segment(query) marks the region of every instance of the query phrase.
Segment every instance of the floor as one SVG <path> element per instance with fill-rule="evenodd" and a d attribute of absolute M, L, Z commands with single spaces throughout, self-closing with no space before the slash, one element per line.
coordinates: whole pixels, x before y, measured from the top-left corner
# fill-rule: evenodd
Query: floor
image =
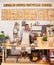
<path fill-rule="evenodd" d="M 49 64 L 26 64 L 14 63 L 15 64 L 11 63 L 3 63 L 0 65 L 51 65 Z"/>

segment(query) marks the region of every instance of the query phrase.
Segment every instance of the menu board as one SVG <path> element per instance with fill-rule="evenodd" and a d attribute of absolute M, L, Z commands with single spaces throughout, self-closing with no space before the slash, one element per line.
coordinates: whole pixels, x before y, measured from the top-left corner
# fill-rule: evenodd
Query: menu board
<path fill-rule="evenodd" d="M 52 10 L 48 9 L 18 9 L 20 10 L 16 9 L 2 9 L 2 13 L 1 18 L 3 20 L 54 20 L 54 9 L 50 9 Z"/>
<path fill-rule="evenodd" d="M 44 20 L 49 20 L 48 17 L 48 10 L 43 10 L 44 12 L 43 11 Z"/>
<path fill-rule="evenodd" d="M 40 11 L 39 9 L 39 13 L 38 18 L 40 20 L 48 20 L 48 10 L 41 9 Z"/>
<path fill-rule="evenodd" d="M 54 20 L 54 9 L 52 9 L 48 11 L 48 14 L 49 20 Z"/>
<path fill-rule="evenodd" d="M 3 9 L 2 12 L 2 20 L 36 20 L 37 18 L 37 11 L 35 10 L 28 10 L 24 9 L 20 10 L 11 10 L 5 9 L 7 10 Z"/>

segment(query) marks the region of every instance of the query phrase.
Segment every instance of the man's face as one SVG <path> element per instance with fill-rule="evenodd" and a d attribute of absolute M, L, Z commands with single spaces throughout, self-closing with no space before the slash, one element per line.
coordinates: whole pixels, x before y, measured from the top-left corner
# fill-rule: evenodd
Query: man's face
<path fill-rule="evenodd" d="M 25 25 L 25 30 L 29 30 L 29 25 Z"/>

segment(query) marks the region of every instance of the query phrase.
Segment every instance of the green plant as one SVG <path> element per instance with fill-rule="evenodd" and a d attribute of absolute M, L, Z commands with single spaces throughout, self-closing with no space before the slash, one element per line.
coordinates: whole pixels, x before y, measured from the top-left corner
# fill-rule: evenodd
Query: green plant
<path fill-rule="evenodd" d="M 0 38 L 5 38 L 4 34 L 0 34 Z"/>
<path fill-rule="evenodd" d="M 43 36 L 42 40 L 45 41 L 47 41 L 47 36 Z"/>

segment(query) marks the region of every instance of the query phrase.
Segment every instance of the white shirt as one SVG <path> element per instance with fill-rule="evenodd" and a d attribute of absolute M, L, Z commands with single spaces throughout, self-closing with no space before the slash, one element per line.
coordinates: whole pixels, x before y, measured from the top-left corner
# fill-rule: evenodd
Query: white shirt
<path fill-rule="evenodd" d="M 22 29 L 20 32 L 19 36 L 19 40 L 22 40 L 22 37 L 23 33 L 29 33 L 29 35 L 33 37 L 34 35 L 28 30 Z"/>

